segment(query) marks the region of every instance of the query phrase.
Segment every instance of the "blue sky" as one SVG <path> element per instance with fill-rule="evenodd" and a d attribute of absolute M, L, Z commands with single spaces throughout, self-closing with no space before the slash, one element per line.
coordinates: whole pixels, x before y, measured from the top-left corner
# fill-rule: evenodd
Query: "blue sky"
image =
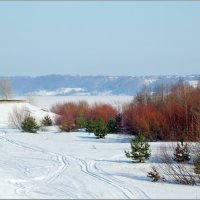
<path fill-rule="evenodd" d="M 50 2 L 14 2 L 0 2 L 0 75 L 6 76 L 23 75 L 29 75 L 33 76 L 49 74 L 94 75 L 161 75 L 176 74 L 180 75 L 193 74 L 200 74 L 200 2 L 150 2 L 146 1 L 140 2 L 135 1 L 129 2 L 68 2 Z"/>

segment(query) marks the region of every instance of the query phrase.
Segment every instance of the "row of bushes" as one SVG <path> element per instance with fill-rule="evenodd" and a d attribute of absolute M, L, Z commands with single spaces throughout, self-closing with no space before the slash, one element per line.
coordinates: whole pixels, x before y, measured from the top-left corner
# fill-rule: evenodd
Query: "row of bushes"
<path fill-rule="evenodd" d="M 63 131 L 67 131 L 67 132 L 76 130 L 82 128 L 86 128 L 88 132 L 94 132 L 95 134 L 99 134 L 99 137 L 104 137 L 106 133 L 110 133 L 118 131 L 117 130 L 117 122 L 116 118 L 117 114 L 117 110 L 112 106 L 108 104 L 96 104 L 91 106 L 85 101 L 81 101 L 77 103 L 71 102 L 70 102 L 62 104 L 57 104 L 52 108 L 52 112 L 53 112 L 61 116 L 57 118 L 56 123 L 60 128 Z"/>
<path fill-rule="evenodd" d="M 120 112 L 110 104 L 98 104 L 90 105 L 85 101 L 81 101 L 77 103 L 71 102 L 53 105 L 52 111 L 61 116 L 57 118 L 56 124 L 60 126 L 63 131 L 73 131 L 80 128 L 88 128 L 86 130 L 95 132 L 95 128 L 90 128 L 94 126 L 97 130 L 99 127 L 106 132 L 128 132 L 132 134 L 137 134 L 142 131 L 149 140 L 166 140 L 170 141 L 185 140 L 195 141 L 200 135 L 200 86 L 194 87 L 186 85 L 181 80 L 178 83 L 170 86 L 162 84 L 162 85 L 156 87 L 155 91 L 150 93 L 145 89 L 137 95 L 131 103 L 123 106 Z M 111 126 L 107 124 L 110 123 L 115 127 L 113 130 L 106 130 Z"/>

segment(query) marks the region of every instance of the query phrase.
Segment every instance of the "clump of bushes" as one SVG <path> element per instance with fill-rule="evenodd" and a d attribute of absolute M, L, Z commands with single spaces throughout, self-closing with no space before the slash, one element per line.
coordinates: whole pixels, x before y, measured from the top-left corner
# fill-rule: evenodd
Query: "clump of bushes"
<path fill-rule="evenodd" d="M 149 159 L 149 158 L 151 154 L 150 146 L 146 140 L 146 138 L 141 134 L 139 134 L 136 138 L 131 141 L 131 150 L 132 148 L 131 152 L 127 151 L 125 151 L 125 154 L 127 158 L 131 158 L 134 161 L 139 162 L 143 162 L 148 159 Z"/>
<path fill-rule="evenodd" d="M 21 125 L 21 127 L 24 132 L 35 133 L 39 130 L 40 127 L 37 125 L 35 118 L 30 116 L 26 116 Z"/>
<path fill-rule="evenodd" d="M 179 141 L 182 137 L 186 141 L 195 141 L 199 137 L 200 125 L 200 81 L 196 88 L 186 84 L 181 79 L 178 83 L 169 85 L 170 84 L 160 84 L 155 87 L 153 92 L 149 91 L 147 87 L 135 96 L 133 101 L 125 107 L 122 112 L 123 124 L 124 127 L 129 127 L 132 131 L 133 134 L 137 134 L 141 132 L 150 140 Z"/>
<path fill-rule="evenodd" d="M 61 131 L 67 131 L 67 132 L 76 130 L 80 128 L 84 128 L 89 132 L 94 133 L 97 137 L 98 138 L 104 138 L 107 133 L 111 133 L 116 131 L 116 126 L 117 128 L 115 117 L 117 116 L 117 112 L 115 108 L 112 106 L 108 104 L 102 103 L 91 105 L 84 101 L 81 101 L 77 103 L 73 102 L 70 102 L 53 106 L 52 111 L 60 116 L 60 117 L 57 118 L 56 123 L 60 128 Z"/>

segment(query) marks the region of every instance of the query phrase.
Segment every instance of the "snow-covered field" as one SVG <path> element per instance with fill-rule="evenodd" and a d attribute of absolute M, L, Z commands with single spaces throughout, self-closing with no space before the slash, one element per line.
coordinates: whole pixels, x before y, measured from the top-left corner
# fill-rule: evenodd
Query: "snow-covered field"
<path fill-rule="evenodd" d="M 86 100 L 89 104 L 97 102 L 106 103 L 107 103 L 111 104 L 117 108 L 122 106 L 125 103 L 129 103 L 133 100 L 133 96 L 34 96 L 30 98 L 33 100 L 33 104 L 42 108 L 43 109 L 50 110 L 52 106 L 53 105 L 57 103 L 62 103 L 71 101 L 73 102 L 77 102 L 82 100 Z"/>
<path fill-rule="evenodd" d="M 126 158 L 124 154 L 124 150 L 129 150 L 130 146 L 129 141 L 131 136 L 110 134 L 106 136 L 106 139 L 96 139 L 93 134 L 89 134 L 84 132 L 60 133 L 56 127 L 51 127 L 45 132 L 38 132 L 38 134 L 24 133 L 18 130 L 9 128 L 6 122 L 6 111 L 9 107 L 8 104 L 6 109 L 3 105 L 0 108 L 0 144 L 0 198 L 46 198 L 50 199 L 55 198 L 84 198 L 91 199 L 96 198 L 100 199 L 107 198 L 124 199 L 129 198 L 134 199 L 159 198 L 200 199 L 200 191 L 199 186 L 188 186 L 165 183 L 164 182 L 152 183 L 146 175 L 152 165 L 156 160 L 157 151 L 160 147 L 160 143 L 151 143 L 152 155 L 150 159 L 147 163 L 132 163 L 130 159 Z M 31 108 L 36 117 L 41 115 L 41 110 L 30 106 L 26 105 Z"/>
<path fill-rule="evenodd" d="M 9 125 L 10 123 L 10 113 L 11 115 L 13 111 L 17 109 L 19 111 L 23 111 L 23 110 L 28 113 L 32 116 L 36 118 L 37 122 L 40 122 L 44 117 L 48 115 L 54 120 L 55 116 L 55 114 L 41 109 L 41 108 L 34 106 L 28 103 L 0 103 L 0 125 Z"/>

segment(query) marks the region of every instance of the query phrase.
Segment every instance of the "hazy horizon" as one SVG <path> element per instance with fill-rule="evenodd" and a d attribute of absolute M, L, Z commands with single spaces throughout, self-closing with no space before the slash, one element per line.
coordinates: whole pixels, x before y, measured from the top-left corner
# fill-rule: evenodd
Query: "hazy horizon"
<path fill-rule="evenodd" d="M 56 76 L 70 76 L 74 77 L 78 76 L 83 77 L 98 77 L 96 76 L 103 77 L 152 77 L 165 76 L 163 77 L 168 76 L 175 76 L 179 77 L 190 76 L 196 76 L 200 75 L 200 73 L 196 74 L 186 74 L 182 75 L 178 74 L 164 74 L 152 75 L 154 74 L 150 75 L 97 75 L 99 74 L 95 75 L 88 75 L 72 74 L 51 74 L 35 75 L 18 75 L 4 76 L 0 76 L 0 77 L 4 78 L 15 77 L 32 77 L 30 78 L 39 77 Z"/>

